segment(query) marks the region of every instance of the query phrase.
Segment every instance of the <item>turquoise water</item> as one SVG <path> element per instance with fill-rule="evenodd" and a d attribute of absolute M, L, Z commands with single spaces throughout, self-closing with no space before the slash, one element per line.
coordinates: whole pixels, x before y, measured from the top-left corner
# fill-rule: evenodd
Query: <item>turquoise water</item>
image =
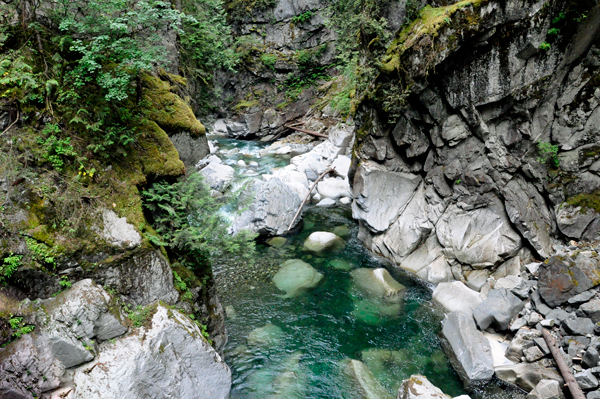
<path fill-rule="evenodd" d="M 451 367 L 441 348 L 438 336 L 443 315 L 431 302 L 431 288 L 391 265 L 386 267 L 397 281 L 407 287 L 402 310 L 393 317 L 362 317 L 366 312 L 355 314 L 355 304 L 364 304 L 360 295 L 352 286 L 351 272 L 333 267 L 348 263 L 351 269 L 385 267 L 385 261 L 374 257 L 356 238 L 358 227 L 352 219 L 350 210 L 338 208 L 308 208 L 304 213 L 300 231 L 288 237 L 284 246 L 278 249 L 259 242 L 255 264 L 247 264 L 237 260 L 223 260 L 213 265 L 219 297 L 227 311 L 226 326 L 230 340 L 225 349 L 225 359 L 232 371 L 233 383 L 231 398 L 279 398 L 283 399 L 304 398 L 360 398 L 355 385 L 344 370 L 350 358 L 363 361 L 373 373 L 376 379 L 387 391 L 390 398 L 395 398 L 402 380 L 414 374 L 422 374 L 449 395 L 456 396 L 466 393 L 458 376 Z M 297 297 L 287 298 L 275 286 L 271 279 L 282 263 L 290 259 L 302 259 L 325 275 L 318 287 Z M 260 162 L 260 175 L 289 163 L 289 158 L 278 156 L 255 157 L 264 145 L 220 138 L 219 145 L 226 149 L 238 148 L 239 152 L 228 154 L 226 162 L 236 168 L 236 184 L 247 178 L 249 168 L 235 166 L 238 159 Z M 338 252 L 315 256 L 301 249 L 305 240 L 314 231 L 336 231 L 347 241 L 345 247 Z M 473 399 L 517 399 L 525 397 L 517 391 L 499 389 L 498 384 L 492 383 L 486 388 L 470 394 Z M 274 331 L 262 344 L 257 342 L 255 329 L 266 326 Z M 376 356 L 380 350 L 387 350 L 384 356 Z"/>

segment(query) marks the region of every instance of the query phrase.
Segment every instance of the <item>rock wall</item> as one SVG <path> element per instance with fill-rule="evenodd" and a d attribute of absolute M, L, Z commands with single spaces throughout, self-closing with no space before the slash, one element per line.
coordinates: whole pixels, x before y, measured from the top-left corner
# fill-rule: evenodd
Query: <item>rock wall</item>
<path fill-rule="evenodd" d="M 597 123 L 596 118 L 600 113 L 597 77 L 600 72 L 600 51 L 597 40 L 600 32 L 600 12 L 593 2 L 560 2 L 526 0 L 468 1 L 453 5 L 424 9 L 418 19 L 398 33 L 380 66 L 380 75 L 362 99 L 358 113 L 352 172 L 354 196 L 353 214 L 360 224 L 360 237 L 370 249 L 393 260 L 402 267 L 433 283 L 460 279 L 477 291 L 497 267 L 518 257 L 521 261 L 546 258 L 552 254 L 554 243 L 569 240 L 598 240 L 600 236 L 597 202 L 600 185 Z"/>

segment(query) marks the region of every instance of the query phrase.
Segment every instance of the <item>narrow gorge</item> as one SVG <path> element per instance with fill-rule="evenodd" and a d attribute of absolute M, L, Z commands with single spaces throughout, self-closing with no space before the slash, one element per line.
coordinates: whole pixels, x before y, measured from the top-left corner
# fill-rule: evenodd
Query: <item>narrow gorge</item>
<path fill-rule="evenodd" d="M 563 399 L 600 399 L 600 6 L 596 0 L 124 0 L 56 1 L 0 0 L 0 399 L 150 398 Z"/>

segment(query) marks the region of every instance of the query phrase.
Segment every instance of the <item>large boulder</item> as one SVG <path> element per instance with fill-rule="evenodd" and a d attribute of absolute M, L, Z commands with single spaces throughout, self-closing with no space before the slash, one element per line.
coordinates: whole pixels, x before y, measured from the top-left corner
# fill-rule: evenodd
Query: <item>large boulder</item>
<path fill-rule="evenodd" d="M 495 370 L 496 376 L 500 379 L 509 383 L 514 384 L 528 392 L 534 389 L 541 380 L 548 379 L 558 381 L 561 386 L 564 382 L 561 376 L 555 371 L 544 367 L 538 364 L 519 363 L 514 365 L 504 366 L 497 367 Z"/>
<path fill-rule="evenodd" d="M 464 313 L 472 314 L 473 311 L 482 301 L 479 293 L 465 286 L 462 282 L 456 281 L 449 283 L 440 283 L 435 289 L 432 296 L 433 301 L 443 306 L 447 311 L 451 312 L 460 311 Z"/>
<path fill-rule="evenodd" d="M 324 252 L 331 251 L 339 250 L 345 246 L 345 241 L 333 233 L 327 232 L 313 232 L 306 240 L 303 245 L 304 250 L 320 254 Z"/>
<path fill-rule="evenodd" d="M 235 170 L 231 167 L 227 165 L 220 163 L 216 162 L 212 162 L 199 171 L 203 175 L 206 182 L 212 189 L 218 191 L 223 192 L 229 187 L 232 182 L 234 178 L 234 174 Z"/>
<path fill-rule="evenodd" d="M 279 327 L 273 324 L 269 323 L 264 326 L 259 327 L 250 332 L 248 336 L 247 341 L 248 345 L 252 346 L 256 346 L 273 347 L 277 346 L 283 338 L 284 334 L 283 330 Z"/>
<path fill-rule="evenodd" d="M 444 347 L 448 353 L 452 364 L 462 378 L 466 383 L 470 383 L 490 380 L 494 373 L 494 363 L 490 343 L 477 328 L 470 314 L 458 311 L 448 314 L 443 323 L 442 334 L 444 338 Z"/>
<path fill-rule="evenodd" d="M 273 281 L 277 287 L 279 289 L 286 292 L 286 297 L 292 297 L 297 296 L 304 292 L 317 287 L 323 278 L 323 274 L 319 273 L 317 270 L 307 263 L 299 259 L 292 259 L 283 263 L 278 271 L 273 277 Z"/>
<path fill-rule="evenodd" d="M 358 398 L 363 399 L 392 399 L 394 398 L 379 382 L 365 364 L 357 360 L 351 359 L 347 359 L 343 364 L 343 371 L 357 395 Z"/>
<path fill-rule="evenodd" d="M 203 336 L 198 326 L 178 311 L 158 304 L 149 328 L 141 328 L 131 335 L 105 346 L 93 362 L 72 371 L 72 376 L 76 398 L 122 397 L 131 399 L 155 397 L 158 391 L 162 397 L 179 398 L 199 398 L 212 399 L 227 398 L 231 387 L 231 372 L 225 363 Z"/>
<path fill-rule="evenodd" d="M 317 184 L 317 190 L 320 195 L 324 198 L 328 198 L 332 199 L 337 200 L 343 197 L 351 197 L 350 187 L 348 180 L 332 178 L 328 178 L 324 179 Z"/>
<path fill-rule="evenodd" d="M 487 298 L 474 309 L 473 315 L 477 324 L 481 330 L 485 330 L 491 325 L 502 331 L 508 329 L 511 321 L 517 316 L 524 306 L 524 302 L 522 301 L 506 288 L 492 289 L 488 294 Z"/>
<path fill-rule="evenodd" d="M 399 390 L 397 399 L 451 399 L 451 397 L 443 393 L 440 389 L 435 386 L 423 375 L 413 375 L 408 379 L 404 380 L 400 389 Z"/>
<path fill-rule="evenodd" d="M 542 379 L 536 386 L 532 391 L 528 394 L 527 399 L 564 399 L 565 396 L 558 382 L 559 381 L 551 380 Z"/>

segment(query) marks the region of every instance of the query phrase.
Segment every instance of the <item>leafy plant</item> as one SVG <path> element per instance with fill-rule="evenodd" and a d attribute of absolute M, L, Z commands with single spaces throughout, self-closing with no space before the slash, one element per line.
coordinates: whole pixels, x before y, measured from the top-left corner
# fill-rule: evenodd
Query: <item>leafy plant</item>
<path fill-rule="evenodd" d="M 139 306 L 133 311 L 128 311 L 128 316 L 131 321 L 133 326 L 138 328 L 143 326 L 150 322 L 152 316 L 153 310 L 152 306 L 143 307 Z M 129 308 L 124 308 L 127 312 Z"/>
<path fill-rule="evenodd" d="M 63 275 L 59 281 L 59 285 L 65 289 L 71 288 L 72 284 L 69 279 L 69 277 L 65 275 L 64 277 Z"/>
<path fill-rule="evenodd" d="M 295 24 L 301 24 L 305 22 L 310 20 L 313 16 L 314 15 L 312 11 L 309 10 L 297 15 L 296 15 L 291 18 L 291 22 Z"/>
<path fill-rule="evenodd" d="M 4 258 L 2 264 L 0 264 L 0 284 L 4 284 L 8 278 L 10 278 L 15 271 L 21 266 L 21 261 L 24 255 L 14 255 L 11 251 L 10 255 Z"/>
<path fill-rule="evenodd" d="M 268 68 L 275 70 L 275 65 L 277 61 L 277 55 L 273 54 L 261 54 L 260 58 L 264 65 Z"/>
<path fill-rule="evenodd" d="M 555 25 L 559 24 L 559 23 L 565 19 L 566 19 L 566 15 L 564 12 L 560 12 L 556 17 L 552 19 L 552 24 Z"/>
<path fill-rule="evenodd" d="M 542 42 L 539 47 L 541 50 L 548 51 L 551 47 L 550 43 L 544 42 Z"/>
<path fill-rule="evenodd" d="M 23 322 L 23 317 L 13 317 L 12 314 L 8 321 L 10 326 L 12 330 L 15 330 L 12 335 L 13 339 L 19 338 L 24 335 L 31 333 L 35 329 L 35 325 L 25 325 Z"/>
<path fill-rule="evenodd" d="M 185 301 L 187 300 L 191 300 L 193 296 L 186 282 L 183 281 L 183 280 L 176 271 L 173 271 L 174 281 L 175 288 L 182 294 L 180 299 Z"/>
<path fill-rule="evenodd" d="M 541 142 L 541 141 L 537 143 L 538 155 L 537 161 L 543 164 L 547 164 L 556 167 L 560 167 L 560 160 L 558 156 L 559 145 L 553 145 L 547 142 Z"/>
<path fill-rule="evenodd" d="M 254 239 L 256 235 L 243 231 L 233 236 L 229 235 L 227 231 L 228 222 L 219 211 L 220 207 L 210 195 L 210 190 L 204 183 L 200 174 L 194 173 L 188 177 L 174 184 L 162 183 L 155 183 L 147 190 L 143 192 L 145 199 L 145 207 L 149 210 L 154 221 L 153 225 L 159 236 L 155 238 L 162 243 L 183 265 L 198 271 L 206 271 L 209 264 L 209 256 L 237 255 L 247 260 L 251 260 L 255 250 Z"/>
<path fill-rule="evenodd" d="M 548 30 L 548 35 L 551 36 L 556 36 L 560 33 L 560 29 L 556 28 L 552 28 Z"/>
<path fill-rule="evenodd" d="M 55 257 L 56 255 L 55 250 L 43 243 L 39 242 L 34 239 L 30 237 L 25 237 L 25 241 L 28 248 L 32 254 L 33 258 L 37 261 L 52 265 L 54 267 L 56 267 Z"/>

